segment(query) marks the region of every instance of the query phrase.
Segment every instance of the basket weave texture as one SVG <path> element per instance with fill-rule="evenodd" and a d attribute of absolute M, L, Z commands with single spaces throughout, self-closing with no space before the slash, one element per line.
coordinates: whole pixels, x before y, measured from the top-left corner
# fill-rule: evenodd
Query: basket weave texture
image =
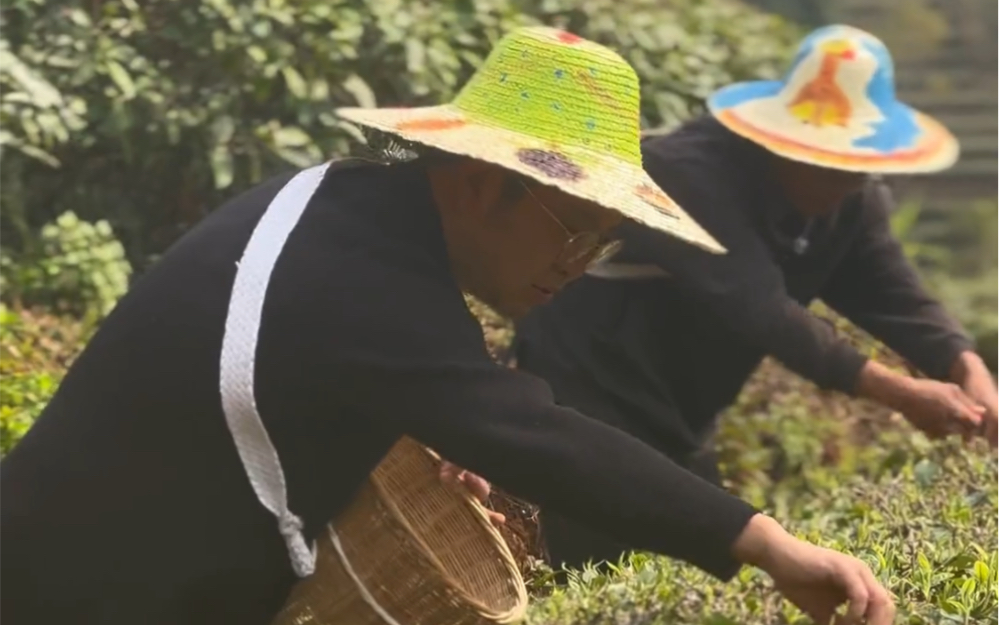
<path fill-rule="evenodd" d="M 397 625 L 478 625 L 514 623 L 523 617 L 527 603 L 526 587 L 511 553 L 479 503 L 470 496 L 440 483 L 438 456 L 410 438 L 402 438 L 385 457 L 350 506 L 317 540 L 318 559 L 315 573 L 297 584 L 273 625 L 392 625 L 393 619 Z M 337 552 L 337 538 L 344 557 Z M 372 602 L 385 612 L 381 615 Z"/>

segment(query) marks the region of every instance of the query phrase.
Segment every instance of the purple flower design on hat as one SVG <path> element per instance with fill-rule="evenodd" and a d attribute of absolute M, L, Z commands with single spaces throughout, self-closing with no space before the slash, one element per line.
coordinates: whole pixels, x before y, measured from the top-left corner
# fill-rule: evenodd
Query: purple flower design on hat
<path fill-rule="evenodd" d="M 540 171 L 551 178 L 562 180 L 577 181 L 583 177 L 584 173 L 581 167 L 572 161 L 564 154 L 550 150 L 524 148 L 517 151 L 517 158 L 523 163 Z"/>

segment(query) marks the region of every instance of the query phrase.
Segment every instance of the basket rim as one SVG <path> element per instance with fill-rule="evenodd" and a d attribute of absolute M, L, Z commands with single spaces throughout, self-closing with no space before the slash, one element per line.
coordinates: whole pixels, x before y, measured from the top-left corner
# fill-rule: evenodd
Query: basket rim
<path fill-rule="evenodd" d="M 415 541 L 423 553 L 441 573 L 444 582 L 458 591 L 464 599 L 484 617 L 498 624 L 514 623 L 522 619 L 526 612 L 528 601 L 526 586 L 519 569 L 503 537 L 493 525 L 481 503 L 469 493 L 461 491 L 455 493 L 464 506 L 469 508 L 475 520 L 497 547 L 501 559 L 516 587 L 517 603 L 511 609 L 497 611 L 463 590 L 461 585 L 446 573 L 442 562 L 416 531 L 373 472 L 370 481 L 383 503 L 394 518 L 399 522 Z M 417 441 L 412 441 L 420 452 L 438 462 L 442 460 L 440 455 Z"/>

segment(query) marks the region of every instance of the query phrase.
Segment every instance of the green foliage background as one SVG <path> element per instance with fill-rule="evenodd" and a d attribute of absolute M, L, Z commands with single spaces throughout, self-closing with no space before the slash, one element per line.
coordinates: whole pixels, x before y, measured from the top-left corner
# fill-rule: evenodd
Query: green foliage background
<path fill-rule="evenodd" d="M 643 82 L 642 122 L 651 127 L 670 125 L 695 113 L 709 91 L 731 80 L 776 75 L 796 34 L 780 20 L 729 2 L 638 0 L 477 0 L 268 0 L 188 2 L 117 0 L 79 5 L 31 0 L 9 0 L 3 9 L 0 121 L 5 160 L 0 183 L 0 215 L 8 246 L 23 247 L 36 229 L 69 210 L 86 220 L 106 219 L 125 246 L 128 259 L 139 272 L 187 228 L 229 196 L 282 169 L 306 166 L 350 150 L 358 131 L 333 115 L 335 106 L 436 104 L 451 98 L 502 34 L 516 25 L 541 22 L 567 28 L 619 50 L 634 64 Z"/>

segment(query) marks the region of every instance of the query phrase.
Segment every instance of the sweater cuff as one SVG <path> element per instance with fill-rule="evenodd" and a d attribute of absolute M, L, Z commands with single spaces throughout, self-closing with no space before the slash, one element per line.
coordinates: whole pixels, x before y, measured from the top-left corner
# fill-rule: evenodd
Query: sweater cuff
<path fill-rule="evenodd" d="M 726 509 L 718 511 L 709 522 L 713 526 L 711 534 L 717 538 L 709 545 L 705 545 L 696 561 L 691 563 L 710 575 L 723 582 L 727 582 L 734 578 L 743 565 L 732 554 L 733 546 L 753 516 L 759 513 L 752 505 L 733 497 Z"/>
<path fill-rule="evenodd" d="M 859 374 L 870 358 L 863 355 L 850 345 L 841 341 L 829 355 L 826 384 L 821 385 L 826 389 L 839 391 L 851 396 L 856 396 L 856 390 Z"/>
<path fill-rule="evenodd" d="M 957 336 L 935 351 L 933 360 L 924 364 L 921 368 L 924 374 L 933 379 L 941 381 L 950 381 L 951 370 L 960 355 L 966 351 L 977 352 L 977 346 L 971 339 L 964 336 Z"/>

